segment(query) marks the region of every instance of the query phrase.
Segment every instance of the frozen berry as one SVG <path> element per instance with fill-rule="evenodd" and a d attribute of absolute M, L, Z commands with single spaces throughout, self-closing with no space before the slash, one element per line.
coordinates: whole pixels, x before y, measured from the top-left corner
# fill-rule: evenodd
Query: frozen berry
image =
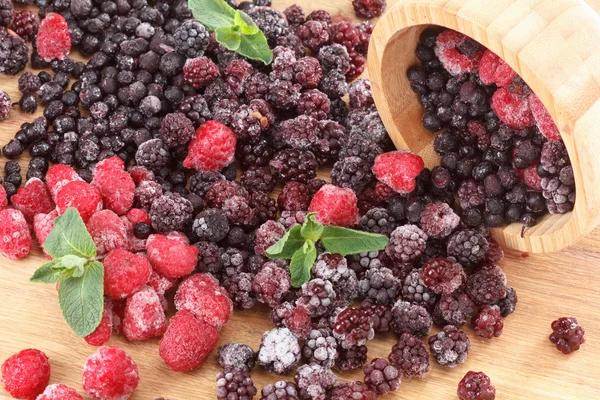
<path fill-rule="evenodd" d="M 121 168 L 114 168 L 106 170 L 97 171 L 91 184 L 98 188 L 104 200 L 104 206 L 108 209 L 113 211 L 119 215 L 123 215 L 132 207 L 134 200 L 135 183 L 129 174 Z"/>
<path fill-rule="evenodd" d="M 203 24 L 193 19 L 188 19 L 183 22 L 175 31 L 173 34 L 173 40 L 175 47 L 179 53 L 187 58 L 199 57 L 203 55 L 209 44 L 209 32 Z"/>
<path fill-rule="evenodd" d="M 18 36 L 31 43 L 37 34 L 40 24 L 39 18 L 37 16 L 34 12 L 25 10 L 15 12 L 15 16 L 12 24 L 12 28 Z"/>
<path fill-rule="evenodd" d="M 294 376 L 295 381 L 302 397 L 317 400 L 327 400 L 329 391 L 337 381 L 337 376 L 329 369 L 315 363 L 301 365 L 297 370 Z"/>
<path fill-rule="evenodd" d="M 328 313 L 334 305 L 337 295 L 331 282 L 317 278 L 305 283 L 304 283 L 298 293 L 297 305 L 302 305 L 306 307 L 312 317 L 319 317 Z"/>
<path fill-rule="evenodd" d="M 457 327 L 464 325 L 473 313 L 475 306 L 472 300 L 464 293 L 456 292 L 452 294 L 442 294 L 439 301 L 436 304 L 432 315 L 434 322 L 441 327 L 448 325 L 453 325 Z"/>
<path fill-rule="evenodd" d="M 322 223 L 326 225 L 347 226 L 354 225 L 358 220 L 357 196 L 351 189 L 345 188 L 340 188 L 330 184 L 326 184 L 314 196 L 309 207 L 309 212 L 317 212 L 317 219 Z"/>
<path fill-rule="evenodd" d="M 366 385 L 374 389 L 379 396 L 384 395 L 391 391 L 395 391 L 399 388 L 402 376 L 400 371 L 394 366 L 389 364 L 388 361 L 382 358 L 377 358 L 363 368 L 365 378 L 364 379 Z"/>
<path fill-rule="evenodd" d="M 230 164 L 234 157 L 236 141 L 235 135 L 228 127 L 217 121 L 210 121 L 203 124 L 198 130 L 195 137 L 191 142 L 189 146 L 189 154 L 182 164 L 187 168 L 193 168 L 197 170 L 210 171 L 217 171 Z"/>
<path fill-rule="evenodd" d="M 429 366 L 429 356 L 424 342 L 415 336 L 408 333 L 403 333 L 398 340 L 398 341 L 392 348 L 389 358 L 391 365 L 395 366 L 406 378 L 424 378 L 428 372 Z"/>
<path fill-rule="evenodd" d="M 331 400 L 345 400 L 349 399 L 364 400 L 375 400 L 377 396 L 376 392 L 371 389 L 364 383 L 360 381 L 355 381 L 353 382 L 343 382 L 338 384 L 332 389 L 331 394 Z"/>
<path fill-rule="evenodd" d="M 227 400 L 232 398 L 245 399 L 252 399 L 255 394 L 256 396 L 257 390 L 249 373 L 249 372 L 243 370 L 228 368 L 224 368 L 224 370 L 216 375 L 217 387 L 216 396 L 217 394 L 217 400 Z"/>
<path fill-rule="evenodd" d="M 316 278 L 322 279 L 331 282 L 336 295 L 334 303 L 334 308 L 348 306 L 358 295 L 359 288 L 357 278 L 355 272 L 349 268 L 347 260 L 342 256 L 338 254 L 325 253 L 320 254 L 313 268 L 313 273 Z"/>
<path fill-rule="evenodd" d="M 57 58 L 61 60 L 71 51 L 71 37 L 69 32 L 69 28 L 65 19 L 62 15 L 55 13 L 48 13 L 41 22 L 38 32 L 36 42 L 36 46 L 38 53 L 42 59 L 49 62 L 53 59 Z"/>
<path fill-rule="evenodd" d="M 478 70 L 480 60 L 483 54 L 482 48 L 471 54 L 463 54 L 460 47 L 470 40 L 467 36 L 452 30 L 446 30 L 437 36 L 435 47 L 435 54 L 439 59 L 445 69 L 452 75 L 460 75 Z"/>
<path fill-rule="evenodd" d="M 498 337 L 502 334 L 503 326 L 503 321 L 501 315 L 501 311 L 499 307 L 486 305 L 486 306 L 481 307 L 476 315 L 472 320 L 473 329 L 477 335 L 486 338 Z"/>
<path fill-rule="evenodd" d="M 459 364 L 464 363 L 471 348 L 471 343 L 465 332 L 451 325 L 447 325 L 439 334 L 430 337 L 428 341 L 431 353 L 442 366 L 453 368 Z"/>
<path fill-rule="evenodd" d="M 125 298 L 139 291 L 149 280 L 152 270 L 151 266 L 146 257 L 134 254 L 124 250 L 113 250 L 104 258 L 103 263 L 105 271 L 104 276 L 104 290 L 105 294 L 115 299 Z"/>
<path fill-rule="evenodd" d="M 306 185 L 299 182 L 290 181 L 285 184 L 277 200 L 280 211 L 298 211 L 307 210 L 309 207 L 311 198 Z"/>
<path fill-rule="evenodd" d="M 530 127 L 535 123 L 529 103 L 527 98 L 517 93 L 514 93 L 505 88 L 499 88 L 493 95 L 490 101 L 490 104 L 492 108 L 501 121 L 513 128 L 518 129 L 522 129 Z"/>
<path fill-rule="evenodd" d="M 491 383 L 490 379 L 484 372 L 479 372 L 469 371 L 458 384 L 457 394 L 460 400 L 495 400 L 496 389 Z"/>
<path fill-rule="evenodd" d="M 427 235 L 419 228 L 415 225 L 405 225 L 397 228 L 391 233 L 390 240 L 385 251 L 388 256 L 394 260 L 401 262 L 410 262 L 419 258 L 424 252 L 427 239 Z"/>
<path fill-rule="evenodd" d="M 528 100 L 532 115 L 540 132 L 550 141 L 557 141 L 561 139 L 561 135 L 551 116 L 539 98 L 534 93 L 530 93 Z"/>
<path fill-rule="evenodd" d="M 113 346 L 104 346 L 99 348 L 96 352 L 87 358 L 84 364 L 83 375 L 83 388 L 89 396 L 96 399 L 113 398 L 127 398 L 135 389 L 138 385 L 139 381 L 138 367 L 130 355 L 123 350 Z"/>
<path fill-rule="evenodd" d="M 52 230 L 54 226 L 54 219 L 59 215 L 55 210 L 48 214 L 38 214 L 34 216 L 33 223 L 33 229 L 35 237 L 39 245 L 43 248 L 43 244 Z M 50 257 L 45 253 L 48 258 Z"/>
<path fill-rule="evenodd" d="M 63 384 L 53 384 L 46 387 L 43 393 L 38 396 L 35 400 L 83 400 L 83 398 L 74 388 L 67 386 Z"/>
<path fill-rule="evenodd" d="M 490 50 L 486 50 L 481 59 L 479 69 L 479 74 L 482 82 L 487 85 L 496 84 L 501 87 L 504 86 L 508 86 L 516 75 L 516 72 L 503 60 L 491 51 Z"/>
<path fill-rule="evenodd" d="M 280 374 L 286 374 L 293 370 L 300 359 L 300 346 L 297 339 L 288 328 L 279 328 L 265 332 L 262 337 L 262 341 L 260 347 L 257 357 L 257 363 L 273 373 Z"/>
<path fill-rule="evenodd" d="M 430 331 L 432 324 L 432 318 L 424 307 L 416 304 L 412 304 L 407 301 L 399 300 L 394 305 L 392 308 L 392 320 L 391 325 L 397 335 L 401 335 L 407 333 L 419 337 L 425 337 Z"/>
<path fill-rule="evenodd" d="M 43 392 L 48 384 L 50 377 L 50 365 L 48 361 L 48 357 L 41 351 L 34 349 L 27 349 L 19 352 L 8 358 L 2 365 L 2 381 L 7 392 L 15 398 L 22 399 L 34 399 Z"/>
<path fill-rule="evenodd" d="M 29 59 L 29 51 L 26 42 L 21 38 L 15 35 L 10 34 L 4 27 L 0 26 L 0 40 L 2 53 L 0 55 L 0 72 L 9 75 L 16 75 L 24 69 Z M 0 112 L 0 119 L 5 119 L 10 109 L 6 101 L 7 96 L 3 95 Z"/>
<path fill-rule="evenodd" d="M 564 354 L 569 354 L 580 349 L 580 345 L 585 343 L 585 331 L 583 327 L 579 325 L 577 319 L 574 317 L 563 317 L 553 321 L 551 327 L 553 331 L 549 338 L 552 343 L 555 344 L 556 348 Z"/>
<path fill-rule="evenodd" d="M 8 116 L 12 108 L 12 103 L 10 97 L 4 90 L 0 89 L 0 121 L 4 120 L 9 117 Z"/>
<path fill-rule="evenodd" d="M 338 347 L 338 356 L 335 363 L 335 369 L 342 372 L 355 370 L 361 368 L 366 364 L 368 351 L 366 346 L 362 345 L 363 346 L 354 346 L 348 349 Z"/>
<path fill-rule="evenodd" d="M 54 202 L 46 185 L 40 179 L 32 178 L 26 182 L 24 187 L 19 189 L 17 193 L 11 197 L 11 203 L 15 209 L 21 211 L 28 222 L 32 222 L 35 215 L 40 214 L 46 214 L 52 211 L 55 207 Z"/>
<path fill-rule="evenodd" d="M 448 255 L 456 258 L 456 259 L 463 267 L 468 268 L 476 266 L 483 261 L 489 248 L 489 244 L 485 237 L 476 231 L 474 230 L 464 230 L 453 234 L 448 241 L 447 250 Z"/>
<path fill-rule="evenodd" d="M 305 183 L 309 180 L 316 177 L 319 164 L 316 159 L 314 154 L 310 151 L 298 149 L 284 149 L 275 154 L 269 164 L 270 166 L 274 168 L 281 182 L 294 181 Z"/>
<path fill-rule="evenodd" d="M 426 234 L 431 238 L 436 238 L 440 239 L 449 236 L 460 223 L 460 218 L 452 209 L 448 204 L 444 203 L 438 205 L 434 203 L 430 203 L 426 205 L 421 214 L 421 227 Z"/>
<path fill-rule="evenodd" d="M 113 301 L 105 296 L 102 317 L 99 325 L 97 326 L 95 330 L 84 338 L 86 342 L 90 345 L 95 346 L 101 346 L 110 340 L 113 329 L 113 320 L 114 316 L 113 311 Z"/>
<path fill-rule="evenodd" d="M 122 330 L 129 341 L 141 340 L 146 340 L 153 337 L 162 336 L 166 330 L 166 315 L 158 295 L 151 287 L 146 287 L 133 295 L 127 299 L 124 316 Z"/>
<path fill-rule="evenodd" d="M 304 343 L 302 350 L 302 355 L 307 362 L 318 364 L 326 368 L 332 368 L 337 357 L 337 340 L 326 330 L 320 329 L 322 330 L 311 330 Z"/>
<path fill-rule="evenodd" d="M 352 3 L 357 17 L 369 19 L 381 16 L 386 7 L 387 4 L 385 0 L 354 0 Z"/>
<path fill-rule="evenodd" d="M 301 40 L 303 45 L 314 52 L 318 52 L 319 49 L 330 42 L 329 24 L 324 21 L 309 20 L 297 28 L 296 33 Z"/>
<path fill-rule="evenodd" d="M 26 258 L 30 251 L 32 246 L 32 238 L 26 220 L 21 211 L 13 209 L 5 209 L 0 211 L 0 235 L 8 240 L 0 240 L 0 254 L 10 259 L 16 260 Z"/>
<path fill-rule="evenodd" d="M 233 309 L 233 305 L 225 289 L 219 286 L 219 282 L 210 274 L 196 274 L 187 278 L 180 284 L 175 297 L 175 306 L 177 310 L 185 310 L 189 311 L 198 319 L 220 330 L 229 319 Z"/>
<path fill-rule="evenodd" d="M 192 229 L 194 233 L 200 240 L 205 241 L 218 242 L 224 239 L 227 235 L 230 229 L 227 217 L 221 210 L 214 208 L 209 208 L 199 213 L 195 218 L 192 225 Z"/>
<path fill-rule="evenodd" d="M 261 392 L 262 396 L 261 396 L 260 400 L 300 400 L 299 394 L 295 382 L 279 381 L 274 384 L 270 384 L 264 387 Z"/>
<path fill-rule="evenodd" d="M 59 214 L 62 215 L 68 208 L 73 207 L 77 209 L 84 222 L 88 221 L 94 213 L 102 209 L 102 198 L 100 193 L 97 188 L 83 181 L 76 180 L 66 184 L 56 196 L 56 203 Z"/>
<path fill-rule="evenodd" d="M 377 179 L 391 187 L 396 191 L 400 193 L 410 193 L 416 186 L 415 179 L 424 167 L 424 163 L 421 157 L 409 151 L 393 151 L 377 156 L 373 167 L 373 171 Z"/>
<path fill-rule="evenodd" d="M 248 372 L 250 372 L 254 367 L 256 359 L 256 354 L 249 346 L 232 342 L 224 345 L 218 348 L 218 360 L 219 364 L 223 369 L 230 368 L 241 370 Z"/>
<path fill-rule="evenodd" d="M 514 312 L 518 301 L 517 292 L 511 287 L 506 285 L 506 296 L 495 303 L 495 305 L 500 306 L 501 316 L 505 318 Z"/>
<path fill-rule="evenodd" d="M 98 255 L 105 255 L 116 249 L 127 250 L 129 247 L 129 240 L 127 228 L 122 220 L 113 212 L 109 210 L 102 210 L 93 215 L 86 224 L 86 226 L 96 246 Z"/>
<path fill-rule="evenodd" d="M 254 249 L 256 254 L 260 255 L 264 255 L 265 251 L 270 247 L 279 241 L 286 233 L 286 229 L 280 223 L 270 220 L 263 224 L 259 227 L 255 234 L 255 242 Z"/>
<path fill-rule="evenodd" d="M 390 269 L 386 268 L 373 268 L 368 270 L 367 270 L 364 276 L 359 283 L 359 290 L 362 296 L 372 300 L 377 304 L 387 304 L 389 305 L 394 303 L 401 290 L 401 283 L 399 279 L 395 277 Z"/>
<path fill-rule="evenodd" d="M 453 292 L 461 286 L 466 277 L 462 267 L 458 264 L 446 258 L 441 257 L 439 258 L 433 258 L 427 261 L 423 266 L 420 273 L 421 280 L 436 294 L 446 293 L 448 294 Z"/>
<path fill-rule="evenodd" d="M 267 304 L 272 307 L 274 307 L 281 303 L 283 297 L 291 287 L 291 281 L 288 272 L 281 267 L 277 266 L 275 262 L 268 262 L 263 265 L 261 269 L 254 278 L 252 285 L 253 291 L 260 302 Z"/>
<path fill-rule="evenodd" d="M 190 201 L 177 194 L 168 192 L 153 201 L 149 214 L 153 228 L 158 232 L 165 232 L 179 230 L 183 230 L 192 219 L 193 207 Z"/>
<path fill-rule="evenodd" d="M 193 272 L 197 263 L 198 248 L 188 245 L 187 240 L 183 235 L 176 235 L 172 232 L 167 235 L 153 234 L 146 241 L 147 256 L 153 268 L 158 272 L 168 278 L 178 278 L 188 275 Z"/>
<path fill-rule="evenodd" d="M 465 288 L 465 291 L 474 302 L 479 305 L 490 305 L 505 297 L 506 293 L 506 276 L 499 266 L 485 266 L 468 277 Z"/>
<path fill-rule="evenodd" d="M 336 316 L 333 329 L 333 334 L 343 349 L 350 349 L 356 346 L 361 346 L 374 337 L 373 321 L 368 312 L 357 308 L 346 308 Z"/>

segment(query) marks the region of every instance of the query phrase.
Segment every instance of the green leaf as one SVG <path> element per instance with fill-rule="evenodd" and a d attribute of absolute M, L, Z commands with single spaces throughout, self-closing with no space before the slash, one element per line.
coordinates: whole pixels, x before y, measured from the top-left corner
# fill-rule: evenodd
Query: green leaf
<path fill-rule="evenodd" d="M 62 259 L 62 263 L 63 265 L 66 269 L 70 269 L 83 268 L 87 260 L 84 258 L 79 257 L 74 255 L 65 255 Z"/>
<path fill-rule="evenodd" d="M 311 271 L 317 257 L 317 251 L 314 242 L 310 241 L 306 241 L 303 247 L 295 252 L 290 263 L 290 271 L 293 288 L 300 288 L 305 283 L 309 281 L 311 277 Z"/>
<path fill-rule="evenodd" d="M 389 240 L 387 236 L 333 226 L 326 226 L 321 236 L 321 242 L 323 246 L 328 252 L 340 254 L 344 256 L 354 254 L 384 249 L 387 245 Z"/>
<path fill-rule="evenodd" d="M 241 42 L 242 35 L 232 27 L 223 27 L 215 30 L 215 38 L 217 42 L 221 44 L 229 50 L 237 52 L 240 46 Z"/>
<path fill-rule="evenodd" d="M 317 214 L 315 213 L 309 213 L 306 217 L 305 221 L 301 229 L 301 234 L 303 238 L 307 240 L 311 240 L 314 242 L 318 241 L 320 238 L 325 226 L 318 222 L 314 219 Z"/>
<path fill-rule="evenodd" d="M 261 30 L 256 26 L 251 17 L 242 11 L 237 10 L 235 11 L 234 22 L 237 28 L 238 27 L 240 32 L 245 35 L 254 35 Z"/>
<path fill-rule="evenodd" d="M 296 251 L 302 248 L 306 240 L 301 235 L 301 225 L 295 225 L 276 243 L 270 247 L 265 252 L 266 256 L 272 259 L 278 259 L 280 258 L 291 259 Z"/>
<path fill-rule="evenodd" d="M 59 288 L 59 303 L 65 319 L 77 336 L 84 337 L 93 332 L 101 322 L 103 310 L 103 294 L 104 268 L 100 262 L 96 261 L 87 264 L 83 275 L 78 278 L 71 278 L 62 283 Z"/>
<path fill-rule="evenodd" d="M 241 40 L 237 53 L 253 60 L 260 61 L 267 65 L 271 63 L 273 59 L 273 53 L 269 47 L 265 35 L 261 30 L 256 33 L 251 35 L 242 35 Z"/>
<path fill-rule="evenodd" d="M 72 277 L 73 273 L 73 270 L 65 269 L 62 263 L 62 259 L 59 258 L 48 262 L 44 264 L 34 272 L 33 276 L 30 279 L 31 282 L 46 283 L 52 283 L 63 282 Z"/>
<path fill-rule="evenodd" d="M 202 23 L 209 29 L 214 31 L 219 28 L 228 27 L 226 28 L 232 27 L 235 23 L 235 10 L 227 4 L 224 0 L 188 0 L 188 6 L 195 18 Z"/>
<path fill-rule="evenodd" d="M 88 259 L 92 258 L 96 256 L 96 247 L 78 211 L 71 207 L 66 210 L 64 214 L 56 218 L 54 222 L 54 227 L 43 244 L 45 251 L 54 259 L 60 258 L 68 255 L 72 255 Z"/>

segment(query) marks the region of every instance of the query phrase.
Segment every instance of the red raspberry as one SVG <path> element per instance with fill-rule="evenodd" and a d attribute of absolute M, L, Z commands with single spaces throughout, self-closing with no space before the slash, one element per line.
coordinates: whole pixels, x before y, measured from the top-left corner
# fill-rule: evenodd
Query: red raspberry
<path fill-rule="evenodd" d="M 170 279 L 153 270 L 147 285 L 154 289 L 158 295 L 163 295 L 177 284 L 177 279 Z"/>
<path fill-rule="evenodd" d="M 346 188 L 342 188 L 329 184 L 325 184 L 314 196 L 309 207 L 309 211 L 318 213 L 317 218 L 321 223 L 328 225 L 332 225 L 348 227 L 357 223 L 359 218 L 359 211 L 357 205 L 357 198 L 355 193 L 352 189 Z"/>
<path fill-rule="evenodd" d="M 155 181 L 155 176 L 153 172 L 142 166 L 137 166 L 137 165 L 132 167 L 128 170 L 136 186 L 140 184 L 144 181 Z"/>
<path fill-rule="evenodd" d="M 95 399 L 127 399 L 138 385 L 139 377 L 137 365 L 128 353 L 121 349 L 113 346 L 104 346 L 99 348 L 96 352 L 87 358 L 84 365 L 82 382 L 84 389 L 89 396 Z"/>
<path fill-rule="evenodd" d="M 234 157 L 236 145 L 236 137 L 233 131 L 218 121 L 207 121 L 196 131 L 196 135 L 189 145 L 189 152 L 187 157 L 184 161 L 183 166 L 187 168 L 193 168 L 197 170 L 210 171 L 219 171 L 231 163 Z"/>
<path fill-rule="evenodd" d="M 112 156 L 97 163 L 95 167 L 94 174 L 102 172 L 110 171 L 115 170 L 120 170 L 124 169 L 125 162 L 118 156 Z"/>
<path fill-rule="evenodd" d="M 151 224 L 151 222 L 149 216 L 147 212 L 141 209 L 137 208 L 132 208 L 126 213 L 127 218 L 132 224 L 143 223 Z"/>
<path fill-rule="evenodd" d="M 461 75 L 465 73 L 473 72 L 477 70 L 479 66 L 480 60 L 483 54 L 483 48 L 470 55 L 462 54 L 457 48 L 466 42 L 469 38 L 461 33 L 451 30 L 447 30 L 438 35 L 434 51 L 437 56 L 444 67 L 451 75 Z"/>
<path fill-rule="evenodd" d="M 50 212 L 55 209 L 55 205 L 51 195 L 46 185 L 39 178 L 32 178 L 26 182 L 24 187 L 19 189 L 17 193 L 11 198 L 11 202 L 14 208 L 22 212 L 28 222 L 32 222 L 35 215 L 40 213 L 45 214 Z"/>
<path fill-rule="evenodd" d="M 8 205 L 8 200 L 6 192 L 4 188 L 4 186 L 0 185 L 0 210 L 5 209 Z"/>
<path fill-rule="evenodd" d="M 233 304 L 228 295 L 225 289 L 219 286 L 219 282 L 210 274 L 196 274 L 187 278 L 180 284 L 175 297 L 175 306 L 178 311 L 185 310 L 190 312 L 198 319 L 220 330 L 229 319 L 233 310 Z"/>
<path fill-rule="evenodd" d="M 69 183 L 75 181 L 83 181 L 79 176 L 74 169 L 69 166 L 62 164 L 57 164 L 50 167 L 46 175 L 46 183 L 48 187 L 53 198 L 57 201 L 57 196 L 64 186 Z"/>
<path fill-rule="evenodd" d="M 127 228 L 123 222 L 113 211 L 107 210 L 103 210 L 94 214 L 87 223 L 86 226 L 97 248 L 97 255 L 105 255 L 116 249 L 129 250 L 129 244 Z"/>
<path fill-rule="evenodd" d="M 516 72 L 503 60 L 490 50 L 486 50 L 481 59 L 479 69 L 479 74 L 482 82 L 487 85 L 490 85 L 494 83 L 500 87 L 506 86 L 512 83 L 513 79 L 516 75 Z"/>
<path fill-rule="evenodd" d="M 125 216 L 120 216 L 120 218 L 125 227 L 127 231 L 127 236 L 129 239 L 128 250 L 133 253 L 144 252 L 146 249 L 146 239 L 140 239 L 135 236 L 134 229 L 134 224 Z"/>
<path fill-rule="evenodd" d="M 132 207 L 134 199 L 135 183 L 129 174 L 121 168 L 105 168 L 101 169 L 97 169 L 94 178 L 91 183 L 98 188 L 104 200 L 104 204 L 106 208 L 113 211 L 119 215 L 123 215 Z"/>
<path fill-rule="evenodd" d="M 166 319 L 165 312 L 161 303 L 161 300 L 155 291 L 151 287 L 146 287 L 128 298 L 125 309 L 123 321 L 123 332 L 129 341 L 141 340 L 146 340 L 153 337 L 162 336 L 166 330 Z"/>
<path fill-rule="evenodd" d="M 95 346 L 102 346 L 110 339 L 113 328 L 113 318 L 112 301 L 106 297 L 104 301 L 104 306 L 102 318 L 100 323 L 98 327 L 92 333 L 88 335 L 84 338 L 86 342 L 90 345 Z"/>
<path fill-rule="evenodd" d="M 188 59 L 183 68 L 183 72 L 185 81 L 197 89 L 205 87 L 215 80 L 215 79 L 221 75 L 218 67 L 209 57 L 197 57 L 199 58 Z"/>
<path fill-rule="evenodd" d="M 473 329 L 477 335 L 486 338 L 499 337 L 502 333 L 504 324 L 501 315 L 500 307 L 493 305 L 492 306 L 486 305 L 480 308 L 476 316 L 472 320 Z"/>
<path fill-rule="evenodd" d="M 55 13 L 49 13 L 41 22 L 38 32 L 36 42 L 36 47 L 41 58 L 48 62 L 55 58 L 62 60 L 71 51 L 71 39 L 68 26 L 66 20 L 62 15 Z"/>
<path fill-rule="evenodd" d="M 155 234 L 150 236 L 147 240 L 146 246 L 148 259 L 155 270 L 161 274 L 168 278 L 179 278 L 191 274 L 195 269 L 197 262 L 198 249 L 194 246 L 190 246 L 187 241 L 180 238 L 172 233 L 165 235 Z"/>
<path fill-rule="evenodd" d="M 490 378 L 482 372 L 469 371 L 460 382 L 458 386 L 457 393 L 459 400 L 494 400 L 496 391 L 495 387 L 491 383 Z"/>
<path fill-rule="evenodd" d="M 528 98 L 529 104 L 532 114 L 537 126 L 542 134 L 549 140 L 557 141 L 561 139 L 561 135 L 558 129 L 551 116 L 537 95 L 531 93 Z"/>
<path fill-rule="evenodd" d="M 180 372 L 185 372 L 190 371 L 200 366 L 215 346 L 218 340 L 218 331 L 213 326 L 197 320 L 192 313 L 186 310 L 178 311 L 175 316 L 171 318 L 169 326 L 159 344 L 159 355 L 172 370 Z"/>
<path fill-rule="evenodd" d="M 48 357 L 41 351 L 34 349 L 27 349 L 21 351 L 7 359 L 2 365 L 2 379 L 5 388 L 14 398 L 21 399 L 34 399 L 43 392 L 48 384 L 50 377 L 50 365 L 48 361 Z"/>
<path fill-rule="evenodd" d="M 382 154 L 376 157 L 375 162 L 373 167 L 373 171 L 378 180 L 386 184 L 392 188 L 397 192 L 403 194 L 409 193 L 415 189 L 416 185 L 415 179 L 425 166 L 423 160 L 419 155 L 407 150 L 399 150 Z"/>
<path fill-rule="evenodd" d="M 126 298 L 121 300 L 112 300 L 113 308 L 113 328 L 114 332 L 118 334 L 122 334 L 122 328 L 123 324 L 124 312 L 126 304 Z"/>
<path fill-rule="evenodd" d="M 38 214 L 34 216 L 33 225 L 34 234 L 39 245 L 43 248 L 43 244 L 50 233 L 54 226 L 54 219 L 58 216 L 58 212 L 55 210 L 50 213 L 46 214 Z M 52 258 L 44 251 L 44 253 L 48 259 Z"/>
<path fill-rule="evenodd" d="M 527 98 L 519 94 L 511 92 L 506 88 L 499 88 L 493 95 L 490 101 L 491 107 L 501 121 L 513 128 L 518 129 L 522 129 L 533 126 L 535 122 Z"/>
<path fill-rule="evenodd" d="M 23 215 L 20 211 L 13 209 L 5 209 L 0 211 L 0 237 L 5 238 L 10 238 L 9 242 L 5 240 L 0 240 L 0 254 L 10 259 L 15 260 L 25 258 L 30 252 L 32 244 L 32 240 L 28 225 Z"/>
<path fill-rule="evenodd" d="M 115 299 L 119 299 L 129 297 L 143 288 L 150 278 L 152 272 L 152 268 L 147 258 L 124 250 L 113 250 L 104 258 L 103 263 L 105 272 L 104 275 L 104 294 Z"/>
<path fill-rule="evenodd" d="M 43 393 L 36 398 L 36 400 L 84 400 L 82 396 L 78 394 L 76 390 L 70 387 L 63 384 L 54 384 L 46 387 Z"/>
<path fill-rule="evenodd" d="M 97 188 L 83 181 L 74 181 L 68 183 L 61 189 L 56 198 L 57 210 L 60 216 L 70 207 L 76 208 L 85 223 L 97 212 L 102 209 L 103 204 L 101 195 Z"/>
<path fill-rule="evenodd" d="M 530 190 L 537 191 L 542 191 L 542 179 L 537 172 L 537 168 L 538 162 L 536 161 L 535 163 L 523 169 L 514 168 L 515 174 L 519 180 L 525 183 Z"/>

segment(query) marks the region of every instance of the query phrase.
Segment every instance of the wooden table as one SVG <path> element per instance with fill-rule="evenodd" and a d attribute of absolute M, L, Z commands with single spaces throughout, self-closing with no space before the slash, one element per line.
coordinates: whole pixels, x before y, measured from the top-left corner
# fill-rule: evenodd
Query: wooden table
<path fill-rule="evenodd" d="M 454 369 L 441 368 L 434 360 L 426 380 L 404 380 L 399 391 L 386 397 L 390 399 L 456 399 L 456 385 L 468 370 L 485 371 L 497 388 L 497 399 L 532 399 L 579 400 L 600 398 L 600 342 L 597 338 L 600 329 L 600 228 L 575 246 L 557 254 L 529 256 L 509 251 L 501 264 L 508 276 L 509 284 L 517 290 L 519 301 L 516 312 L 505 320 L 504 333 L 500 338 L 489 340 L 479 338 L 467 327 L 473 346 L 466 363 Z M 44 260 L 38 247 L 25 261 L 0 260 L 0 361 L 23 349 L 33 347 L 43 351 L 49 356 L 52 367 L 51 383 L 64 383 L 77 388 L 82 394 L 81 377 L 83 362 L 95 349 L 76 337 L 63 320 L 53 285 L 33 284 L 27 280 Z M 214 350 L 201 369 L 188 373 L 173 373 L 158 356 L 158 339 L 142 342 L 128 343 L 124 337 L 114 336 L 107 344 L 125 348 L 137 362 L 141 378 L 139 387 L 131 398 L 149 400 L 163 396 L 178 400 L 215 399 L 215 376 L 219 370 Z M 219 345 L 232 341 L 248 344 L 257 350 L 263 332 L 272 328 L 267 308 L 258 307 L 244 312 L 236 311 L 232 319 L 222 330 Z M 568 356 L 560 354 L 548 340 L 551 322 L 558 317 L 575 315 L 587 331 L 587 342 L 580 351 Z M 14 109 L 8 119 L 0 123 L 0 145 L 4 144 L 13 137 L 20 124 L 33 118 Z M 318 6 L 324 7 L 337 18 L 354 16 L 349 0 L 337 0 L 330 2 L 304 2 L 305 10 L 310 11 Z M 378 337 L 368 344 L 370 358 L 387 356 L 396 339 L 391 335 Z M 282 378 L 257 367 L 251 376 L 258 388 Z M 0 86 L 9 93 L 14 101 L 18 101 L 16 78 L 0 76 Z M 340 374 L 340 380 L 362 380 L 362 372 Z M 276 7 L 282 10 L 293 2 L 289 0 L 275 0 Z M 19 160 L 25 172 L 28 160 L 24 154 Z M 0 398 L 9 398 L 4 390 L 0 388 Z M 6 161 L 3 157 L 0 161 L 0 171 Z"/>

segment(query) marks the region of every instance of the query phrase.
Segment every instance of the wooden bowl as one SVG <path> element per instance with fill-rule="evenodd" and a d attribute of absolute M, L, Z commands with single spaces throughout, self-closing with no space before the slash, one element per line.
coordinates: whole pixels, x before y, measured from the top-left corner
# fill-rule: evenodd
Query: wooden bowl
<path fill-rule="evenodd" d="M 600 223 L 600 50 L 600 16 L 582 0 L 496 0 L 492 1 L 470 0 L 400 0 L 378 21 L 371 38 L 368 61 L 368 68 L 376 104 L 386 128 L 397 147 L 409 149 L 421 155 L 429 168 L 439 164 L 439 158 L 433 150 L 434 135 L 422 128 L 421 119 L 424 112 L 406 77 L 407 68 L 420 62 L 415 55 L 415 49 L 421 32 L 432 24 L 453 29 L 473 38 L 503 58 L 529 85 L 539 97 L 554 119 L 561 133 L 572 162 L 576 184 L 576 201 L 573 212 L 563 215 L 548 215 L 540 219 L 536 226 L 526 229 L 525 236 L 521 238 L 521 224 L 514 224 L 493 230 L 493 235 L 501 244 L 513 249 L 537 253 L 558 251 L 572 244 L 588 233 Z"/>

